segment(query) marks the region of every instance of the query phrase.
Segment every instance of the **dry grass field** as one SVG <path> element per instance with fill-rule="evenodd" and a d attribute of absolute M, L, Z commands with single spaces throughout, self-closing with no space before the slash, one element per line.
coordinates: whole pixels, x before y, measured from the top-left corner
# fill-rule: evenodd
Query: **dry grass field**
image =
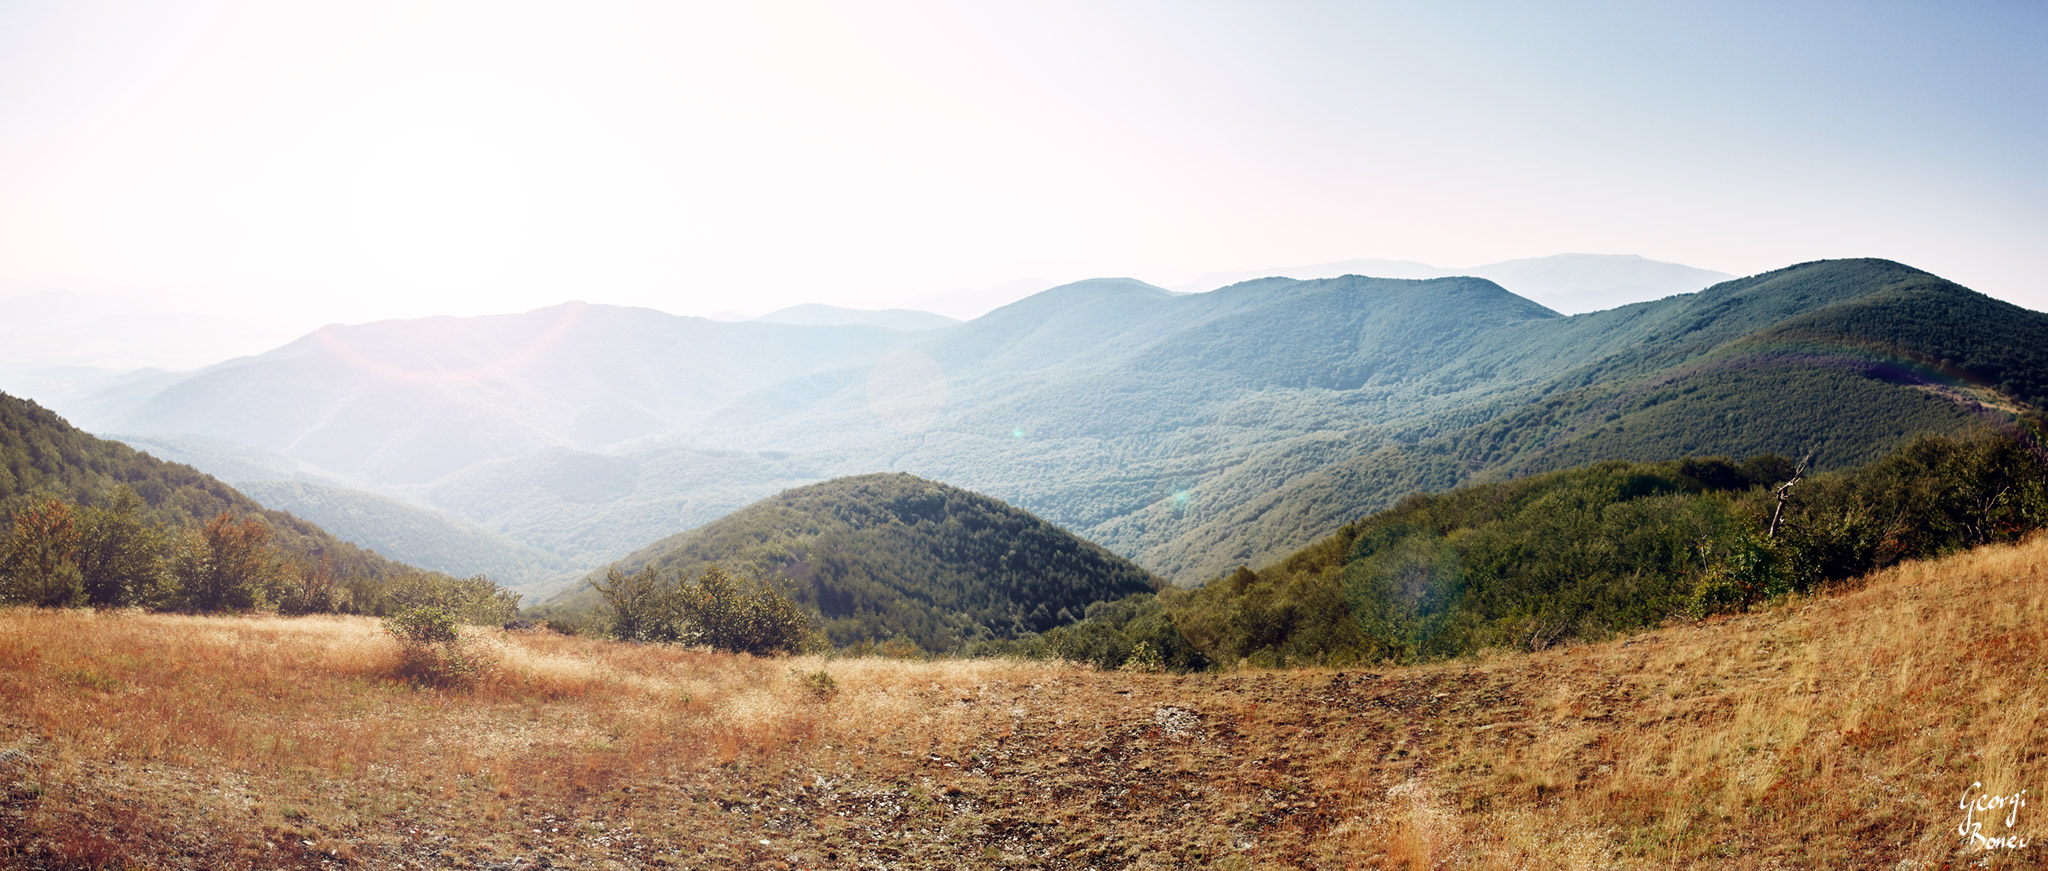
<path fill-rule="evenodd" d="M 1891 570 L 1851 588 L 1746 615 L 1565 649 L 1409 668 L 1172 675 L 1111 673 L 1033 662 L 748 657 L 476 629 L 498 666 L 472 690 L 421 689 L 394 679 L 398 648 L 373 620 L 0 610 L 0 868 L 1480 868 L 1848 868 L 2033 867 L 2048 863 L 2035 801 L 2048 781 L 2048 538 Z M 1959 835 L 1966 794 L 1980 805 L 1978 840 Z M 1989 797 L 2026 792 L 2010 807 Z"/>

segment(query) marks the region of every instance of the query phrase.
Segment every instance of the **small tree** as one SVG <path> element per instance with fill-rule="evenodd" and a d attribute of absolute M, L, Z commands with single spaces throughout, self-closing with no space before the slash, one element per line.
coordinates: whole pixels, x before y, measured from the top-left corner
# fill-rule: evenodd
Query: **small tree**
<path fill-rule="evenodd" d="M 4 542 L 0 542 L 0 601 L 43 607 L 63 607 L 82 604 L 85 600 L 83 580 L 76 562 L 80 536 L 69 504 L 53 498 L 20 511 L 13 517 L 13 526 Z"/>
<path fill-rule="evenodd" d="M 141 500 L 130 488 L 121 485 L 104 504 L 80 511 L 78 564 L 87 601 L 95 607 L 113 607 L 146 603 L 155 591 L 163 568 L 160 554 L 165 538 L 158 528 L 142 521 L 139 515 Z"/>
<path fill-rule="evenodd" d="M 285 570 L 286 583 L 278 604 L 280 614 L 293 615 L 341 612 L 348 605 L 348 590 L 337 582 L 334 576 L 331 557 L 323 552 L 316 563 L 296 564 Z"/>
<path fill-rule="evenodd" d="M 436 572 L 413 572 L 391 579 L 385 586 L 380 603 L 388 613 L 399 613 L 416 608 L 428 606 L 439 608 L 458 620 L 478 625 L 500 625 L 517 617 L 520 595 L 503 590 L 482 574 L 460 579 Z"/>
<path fill-rule="evenodd" d="M 253 609 L 266 604 L 277 579 L 277 557 L 267 543 L 269 530 L 255 519 L 240 519 L 225 511 L 200 528 L 186 531 L 173 549 L 170 570 L 177 580 L 177 593 L 186 609 L 201 612 Z"/>
<path fill-rule="evenodd" d="M 612 634 L 619 639 L 634 641 L 676 641 L 680 634 L 675 620 L 676 591 L 661 584 L 653 567 L 648 566 L 631 575 L 626 575 L 614 567 L 607 570 L 606 583 L 590 582 L 613 612 Z"/>

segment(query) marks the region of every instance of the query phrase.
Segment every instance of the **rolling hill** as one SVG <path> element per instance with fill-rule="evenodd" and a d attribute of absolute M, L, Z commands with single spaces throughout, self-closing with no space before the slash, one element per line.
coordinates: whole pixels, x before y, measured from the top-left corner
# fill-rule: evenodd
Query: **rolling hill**
<path fill-rule="evenodd" d="M 925 650 L 954 651 L 977 640 L 1010 638 L 1077 620 L 1091 603 L 1154 590 L 1157 581 L 1132 563 L 999 500 L 903 474 L 873 474 L 836 479 L 786 491 L 708 524 L 665 538 L 620 560 L 614 567 L 628 573 L 647 569 L 694 578 L 708 564 L 786 583 L 797 600 L 821 613 L 828 638 L 839 645 L 904 636 Z M 585 586 L 552 603 L 566 609 L 597 607 L 595 591 Z"/>

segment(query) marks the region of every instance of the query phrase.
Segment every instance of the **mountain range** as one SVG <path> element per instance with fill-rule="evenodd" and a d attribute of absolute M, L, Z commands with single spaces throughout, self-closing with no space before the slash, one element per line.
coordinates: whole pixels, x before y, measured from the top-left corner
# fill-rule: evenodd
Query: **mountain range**
<path fill-rule="evenodd" d="M 898 471 L 995 496 L 1100 544 L 1179 585 L 1277 558 L 1407 494 L 1610 458 L 1660 460 L 1684 454 L 1808 453 L 1831 468 L 1867 462 L 1917 433 L 1954 431 L 2048 393 L 2048 316 L 1989 299 L 1932 275 L 1884 260 L 1811 262 L 1664 298 L 1569 317 L 1483 278 L 1262 278 L 1186 295 L 1130 279 L 1096 279 L 1053 288 L 954 326 L 909 330 L 859 323 L 724 323 L 580 302 L 518 315 L 397 321 L 324 329 L 274 351 L 188 373 L 137 379 L 91 396 L 74 413 L 96 431 L 124 433 L 202 469 L 232 459 L 236 473 L 377 492 L 449 515 L 573 567 L 592 567 L 786 489 L 846 475 Z"/>

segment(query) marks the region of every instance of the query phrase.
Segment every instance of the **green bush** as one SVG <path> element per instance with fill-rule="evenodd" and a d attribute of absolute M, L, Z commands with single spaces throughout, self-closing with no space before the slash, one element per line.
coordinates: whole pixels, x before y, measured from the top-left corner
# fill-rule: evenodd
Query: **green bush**
<path fill-rule="evenodd" d="M 1769 540 L 1749 534 L 1726 543 L 1718 551 L 1711 542 L 1703 542 L 1699 548 L 1706 567 L 1695 583 L 1690 610 L 1695 617 L 1740 611 L 1759 603 L 1780 597 L 1792 591 L 1792 577 L 1784 568 Z"/>
<path fill-rule="evenodd" d="M 612 612 L 611 632 L 614 637 L 630 641 L 676 641 L 681 633 L 676 626 L 675 601 L 677 593 L 673 586 L 664 584 L 653 567 L 649 566 L 628 576 L 615 567 L 607 569 L 606 584 L 590 581 Z"/>
<path fill-rule="evenodd" d="M 764 584 L 744 585 L 714 565 L 706 568 L 694 584 L 684 585 L 677 591 L 676 612 L 690 642 L 708 645 L 716 649 L 760 655 L 793 653 L 803 649 L 811 632 L 807 616 L 793 600 Z"/>
<path fill-rule="evenodd" d="M 418 684 L 437 687 L 464 688 L 474 686 L 496 663 L 462 635 L 454 617 L 436 606 L 418 606 L 392 616 L 385 621 L 385 629 L 396 638 L 400 647 L 399 676 Z"/>
<path fill-rule="evenodd" d="M 763 655 L 799 652 L 811 643 L 813 632 L 809 617 L 794 600 L 762 582 L 743 582 L 715 565 L 706 567 L 694 582 L 665 582 L 651 566 L 628 576 L 614 568 L 607 572 L 607 584 L 591 582 L 612 610 L 612 633 L 622 640 L 700 644 L 727 651 Z"/>
<path fill-rule="evenodd" d="M 791 674 L 805 691 L 816 701 L 829 702 L 839 694 L 839 683 L 829 672 L 822 670 L 807 673 L 791 668 Z"/>

